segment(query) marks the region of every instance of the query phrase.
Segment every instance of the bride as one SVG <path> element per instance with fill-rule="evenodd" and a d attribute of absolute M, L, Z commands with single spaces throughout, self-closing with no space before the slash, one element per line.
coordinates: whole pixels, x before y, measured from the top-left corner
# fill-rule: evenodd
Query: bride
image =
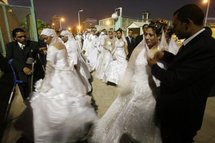
<path fill-rule="evenodd" d="M 121 85 L 122 87 L 120 94 L 112 104 L 108 110 L 103 117 L 99 120 L 94 129 L 93 136 L 89 141 L 92 143 L 122 143 L 125 136 L 137 142 L 144 143 L 161 143 L 160 133 L 158 128 L 155 124 L 154 120 L 155 108 L 156 103 L 154 95 L 155 89 L 155 84 L 151 74 L 150 69 L 147 62 L 147 50 L 148 52 L 146 44 L 144 39 L 135 49 L 131 57 L 123 80 Z"/>
<path fill-rule="evenodd" d="M 53 29 L 47 29 L 42 30 L 41 35 L 42 39 L 48 44 L 47 59 L 46 70 L 46 74 L 44 79 L 37 82 L 36 87 L 31 100 L 31 106 L 33 110 L 33 114 L 34 136 L 35 143 L 66 143 L 68 142 L 73 143 L 79 141 L 87 136 L 91 126 L 97 119 L 96 113 L 91 105 L 91 97 L 86 95 L 86 88 L 82 83 L 76 71 L 73 66 L 69 66 L 68 62 L 66 49 L 62 41 L 58 37 Z"/>

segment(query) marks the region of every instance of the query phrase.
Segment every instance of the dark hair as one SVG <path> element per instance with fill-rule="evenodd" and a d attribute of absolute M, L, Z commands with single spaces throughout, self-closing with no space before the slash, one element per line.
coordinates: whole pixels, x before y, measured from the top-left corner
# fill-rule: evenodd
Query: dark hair
<path fill-rule="evenodd" d="M 101 35 L 100 34 L 100 31 L 98 31 L 94 34 L 97 36 Z"/>
<path fill-rule="evenodd" d="M 109 30 L 108 33 L 114 33 L 114 31 L 113 30 Z"/>
<path fill-rule="evenodd" d="M 133 33 L 133 29 L 129 29 L 128 31 L 132 31 Z"/>
<path fill-rule="evenodd" d="M 120 28 L 117 30 L 115 31 L 118 32 L 122 33 L 124 31 Z"/>
<path fill-rule="evenodd" d="M 163 30 L 165 25 L 159 21 L 151 21 L 151 23 L 149 24 L 147 28 L 152 28 L 153 30 L 156 34 L 157 35 L 161 35 L 162 33 L 162 28 Z"/>
<path fill-rule="evenodd" d="M 174 32 L 173 27 L 168 27 L 168 29 L 166 31 L 166 35 L 170 37 L 174 34 Z"/>
<path fill-rule="evenodd" d="M 144 24 L 142 27 L 143 29 L 149 26 L 147 25 L 149 24 Z"/>
<path fill-rule="evenodd" d="M 12 32 L 12 36 L 13 38 L 16 37 L 16 33 L 21 32 L 26 32 L 21 28 L 15 28 Z"/>
<path fill-rule="evenodd" d="M 203 25 L 204 15 L 204 14 L 201 8 L 194 4 L 189 4 L 185 5 L 179 9 L 175 11 L 173 15 L 176 16 L 177 16 L 178 19 L 182 22 L 189 23 L 189 20 L 193 21 L 193 23 L 199 26 L 202 26 Z"/>

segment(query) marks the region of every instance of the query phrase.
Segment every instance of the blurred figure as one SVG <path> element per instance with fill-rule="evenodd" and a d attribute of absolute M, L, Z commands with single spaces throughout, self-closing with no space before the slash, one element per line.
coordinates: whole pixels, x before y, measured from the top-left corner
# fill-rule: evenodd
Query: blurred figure
<path fill-rule="evenodd" d="M 109 84 L 117 85 L 122 78 L 125 72 L 127 66 L 127 62 L 126 57 L 128 52 L 127 51 L 127 43 L 122 29 L 119 29 L 115 32 L 117 32 L 117 36 L 116 40 L 114 44 L 115 46 L 113 50 L 112 49 L 113 61 L 111 61 L 107 68 L 107 71 L 105 73 L 105 81 Z"/>
<path fill-rule="evenodd" d="M 215 41 L 203 26 L 204 17 L 204 13 L 201 8 L 194 4 L 187 4 L 175 11 L 173 15 L 173 20 L 174 32 L 179 39 L 185 39 L 182 46 L 176 56 L 168 52 L 159 52 L 155 58 L 148 59 L 148 62 L 151 67 L 151 71 L 154 76 L 161 81 L 160 91 L 157 97 L 157 118 L 160 122 L 161 134 L 163 143 L 194 143 L 193 139 L 197 132 L 201 127 L 205 108 L 208 96 L 215 80 Z M 161 61 L 166 63 L 166 69 L 161 68 L 157 65 L 157 61 Z"/>
<path fill-rule="evenodd" d="M 119 84 L 120 88 L 121 86 L 119 95 L 112 104 L 107 111 L 95 126 L 94 134 L 92 138 L 90 139 L 90 143 L 126 143 L 126 141 L 130 143 L 138 143 L 136 142 L 145 143 L 161 143 L 161 139 L 159 129 L 156 125 L 154 120 L 156 100 L 155 99 L 156 95 L 155 93 L 156 87 L 149 69 L 150 68 L 147 62 L 147 58 L 148 52 L 147 48 L 144 38 L 133 51 L 124 75 L 122 75 L 122 79 Z M 159 34 L 154 33 L 155 30 L 158 30 L 154 26 L 151 34 L 152 34 L 155 40 L 154 41 L 155 45 L 151 46 L 158 46 L 158 40 Z M 119 71 L 123 71 L 123 69 L 119 69 Z"/>
<path fill-rule="evenodd" d="M 92 90 L 91 86 L 89 82 L 89 80 L 91 77 L 90 73 L 86 64 L 84 60 L 81 55 L 81 51 L 80 51 L 78 43 L 74 38 L 71 32 L 67 31 L 68 30 L 63 30 L 62 32 L 61 30 L 60 36 L 64 43 L 65 44 L 68 55 L 69 65 L 71 66 L 75 66 L 75 68 L 80 76 L 81 79 L 83 83 L 87 89 L 87 92 L 90 92 Z"/>
<path fill-rule="evenodd" d="M 107 30 L 105 29 L 103 29 L 100 34 L 99 37 L 98 52 L 98 56 L 97 61 L 98 61 L 97 63 L 95 76 L 100 79 L 102 79 L 104 74 L 104 64 L 107 59 L 105 59 L 106 50 L 105 49 L 105 42 L 108 36 L 107 35 Z"/>
<path fill-rule="evenodd" d="M 57 35 L 53 29 L 45 28 L 41 33 L 42 39 L 46 42 L 48 46 L 47 57 L 46 72 L 45 76 L 43 80 L 39 80 L 36 84 L 36 88 L 31 100 L 31 106 L 33 110 L 34 139 L 34 143 L 65 143 L 69 142 L 74 143 L 84 140 L 88 134 L 92 126 L 97 119 L 96 113 L 91 105 L 91 97 L 87 95 L 87 91 L 85 87 L 81 81 L 78 74 L 73 65 L 69 64 L 68 57 L 65 45 L 62 41 Z"/>
<path fill-rule="evenodd" d="M 76 36 L 75 35 L 75 39 L 78 41 L 79 49 L 81 49 L 82 51 L 83 45 L 83 38 L 82 33 L 78 32 Z"/>
<path fill-rule="evenodd" d="M 126 38 L 127 43 L 128 47 L 128 53 L 127 57 L 128 61 L 131 55 L 133 50 L 134 50 L 135 46 L 135 40 L 133 36 L 133 31 L 134 30 L 130 29 L 129 28 L 128 35 Z"/>
<path fill-rule="evenodd" d="M 108 66 L 113 59 L 112 56 L 112 50 L 114 49 L 115 45 L 115 41 L 116 39 L 113 34 L 113 31 L 109 31 L 108 33 L 108 37 L 105 39 L 104 48 L 103 55 L 102 59 L 103 58 L 102 62 L 98 68 L 97 67 L 96 76 L 97 78 L 102 80 L 105 81 L 105 73 L 108 67 Z M 99 69 L 99 73 L 98 71 Z"/>
<path fill-rule="evenodd" d="M 43 78 L 44 74 L 43 70 L 38 70 L 42 68 L 42 66 L 38 60 L 37 53 L 38 55 L 38 43 L 33 41 L 27 40 L 27 36 L 25 31 L 21 28 L 17 28 L 12 31 L 12 36 L 14 40 L 14 41 L 7 44 L 6 58 L 9 59 L 7 60 L 12 59 L 12 64 L 16 72 L 18 80 L 20 80 L 24 82 L 20 84 L 19 85 L 20 91 L 24 100 L 26 100 L 29 96 L 30 92 L 32 92 L 33 86 L 36 81 L 41 78 Z"/>
<path fill-rule="evenodd" d="M 148 25 L 149 24 L 144 24 L 142 27 L 143 34 L 142 35 L 138 35 L 135 39 L 135 48 L 144 38 L 144 34 L 146 29 Z"/>

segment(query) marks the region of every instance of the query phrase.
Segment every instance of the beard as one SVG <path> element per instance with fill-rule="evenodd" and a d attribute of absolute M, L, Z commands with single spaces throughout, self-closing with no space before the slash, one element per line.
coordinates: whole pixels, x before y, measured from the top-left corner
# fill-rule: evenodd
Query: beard
<path fill-rule="evenodd" d="M 190 37 L 191 35 L 189 33 L 183 32 L 180 32 L 176 33 L 176 35 L 178 38 L 179 39 L 186 39 Z"/>

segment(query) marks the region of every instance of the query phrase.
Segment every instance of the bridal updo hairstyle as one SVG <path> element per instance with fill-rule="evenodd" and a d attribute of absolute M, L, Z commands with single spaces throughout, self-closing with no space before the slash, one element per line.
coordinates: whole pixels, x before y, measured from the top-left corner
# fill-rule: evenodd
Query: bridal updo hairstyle
<path fill-rule="evenodd" d="M 156 21 L 151 21 L 149 25 L 148 24 L 148 28 L 152 28 L 153 30 L 156 34 L 158 36 L 162 34 L 162 30 L 166 31 L 168 25 L 166 21 L 164 20 L 154 20 Z"/>

